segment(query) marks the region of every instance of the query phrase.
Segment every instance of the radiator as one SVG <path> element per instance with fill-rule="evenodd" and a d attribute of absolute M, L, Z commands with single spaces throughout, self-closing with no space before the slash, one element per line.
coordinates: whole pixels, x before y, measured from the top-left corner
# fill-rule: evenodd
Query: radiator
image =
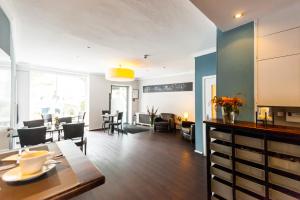
<path fill-rule="evenodd" d="M 148 126 L 152 125 L 150 123 L 150 118 L 148 114 L 142 113 L 136 113 L 136 124 L 145 125 L 150 125 Z"/>

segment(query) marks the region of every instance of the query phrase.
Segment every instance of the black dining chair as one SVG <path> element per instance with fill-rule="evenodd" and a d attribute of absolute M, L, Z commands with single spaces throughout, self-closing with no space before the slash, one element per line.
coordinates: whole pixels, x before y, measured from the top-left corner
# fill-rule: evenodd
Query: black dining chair
<path fill-rule="evenodd" d="M 59 122 L 62 123 L 72 123 L 72 117 L 61 117 L 60 119 L 59 117 Z"/>
<path fill-rule="evenodd" d="M 51 123 L 52 125 L 52 114 L 41 114 L 41 116 L 44 121 L 44 123 Z"/>
<path fill-rule="evenodd" d="M 52 138 L 46 139 L 46 127 L 33 127 L 35 128 L 31 128 L 17 129 L 21 147 L 28 146 L 36 145 L 45 143 L 49 142 L 53 142 L 53 140 Z"/>
<path fill-rule="evenodd" d="M 102 116 L 103 121 L 102 122 L 102 128 L 104 131 L 104 133 L 106 129 L 110 127 L 108 126 L 109 127 L 105 126 L 108 124 L 109 126 L 110 121 L 110 117 L 106 116 Z M 110 111 L 108 110 L 102 110 L 102 115 L 109 114 L 110 114 Z"/>
<path fill-rule="evenodd" d="M 113 126 L 113 129 L 111 130 L 115 130 L 116 127 L 118 130 L 118 135 L 120 131 L 120 127 L 121 127 L 121 131 L 123 130 L 122 127 L 123 112 L 119 112 L 117 115 L 117 118 L 115 122 L 110 122 L 110 127 Z"/>
<path fill-rule="evenodd" d="M 84 123 L 70 123 L 68 124 L 63 124 L 64 138 L 65 140 L 70 139 L 78 146 L 79 146 L 82 151 L 84 147 L 84 152 L 86 155 L 87 144 L 87 140 L 84 136 Z"/>
<path fill-rule="evenodd" d="M 37 127 L 44 126 L 44 119 L 41 119 L 37 120 L 33 120 L 27 121 L 23 121 L 24 126 L 28 127 L 29 128 Z"/>
<path fill-rule="evenodd" d="M 84 119 L 85 119 L 86 112 L 80 112 L 78 115 L 78 124 L 80 122 L 84 123 Z"/>

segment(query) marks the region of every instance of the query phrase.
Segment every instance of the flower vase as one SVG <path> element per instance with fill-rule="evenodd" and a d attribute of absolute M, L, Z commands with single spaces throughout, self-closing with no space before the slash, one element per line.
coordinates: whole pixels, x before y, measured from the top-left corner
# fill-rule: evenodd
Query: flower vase
<path fill-rule="evenodd" d="M 225 107 L 222 107 L 222 114 L 223 122 L 226 123 L 234 124 L 236 116 L 236 113 L 233 111 L 227 111 L 223 108 Z"/>
<path fill-rule="evenodd" d="M 155 116 L 150 116 L 150 124 L 152 128 L 154 125 L 154 120 Z"/>

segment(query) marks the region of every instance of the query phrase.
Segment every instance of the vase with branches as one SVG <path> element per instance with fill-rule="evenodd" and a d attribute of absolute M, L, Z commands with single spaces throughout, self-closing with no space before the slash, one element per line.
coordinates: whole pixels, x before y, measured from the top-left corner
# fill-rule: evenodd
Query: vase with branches
<path fill-rule="evenodd" d="M 147 105 L 147 112 L 150 118 L 150 123 L 152 127 L 154 124 L 154 122 L 158 109 L 159 108 L 155 109 L 153 105 L 151 108 L 151 110 Z"/>

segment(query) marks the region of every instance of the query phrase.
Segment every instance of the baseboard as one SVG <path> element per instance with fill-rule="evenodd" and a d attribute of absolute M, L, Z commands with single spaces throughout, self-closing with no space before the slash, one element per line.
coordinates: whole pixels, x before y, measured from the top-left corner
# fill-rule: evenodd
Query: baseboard
<path fill-rule="evenodd" d="M 194 150 L 195 153 L 202 154 L 202 155 L 204 154 L 200 151 L 196 150 Z"/>
<path fill-rule="evenodd" d="M 88 131 L 100 131 L 105 130 L 103 128 L 100 128 L 96 129 L 91 129 Z"/>

